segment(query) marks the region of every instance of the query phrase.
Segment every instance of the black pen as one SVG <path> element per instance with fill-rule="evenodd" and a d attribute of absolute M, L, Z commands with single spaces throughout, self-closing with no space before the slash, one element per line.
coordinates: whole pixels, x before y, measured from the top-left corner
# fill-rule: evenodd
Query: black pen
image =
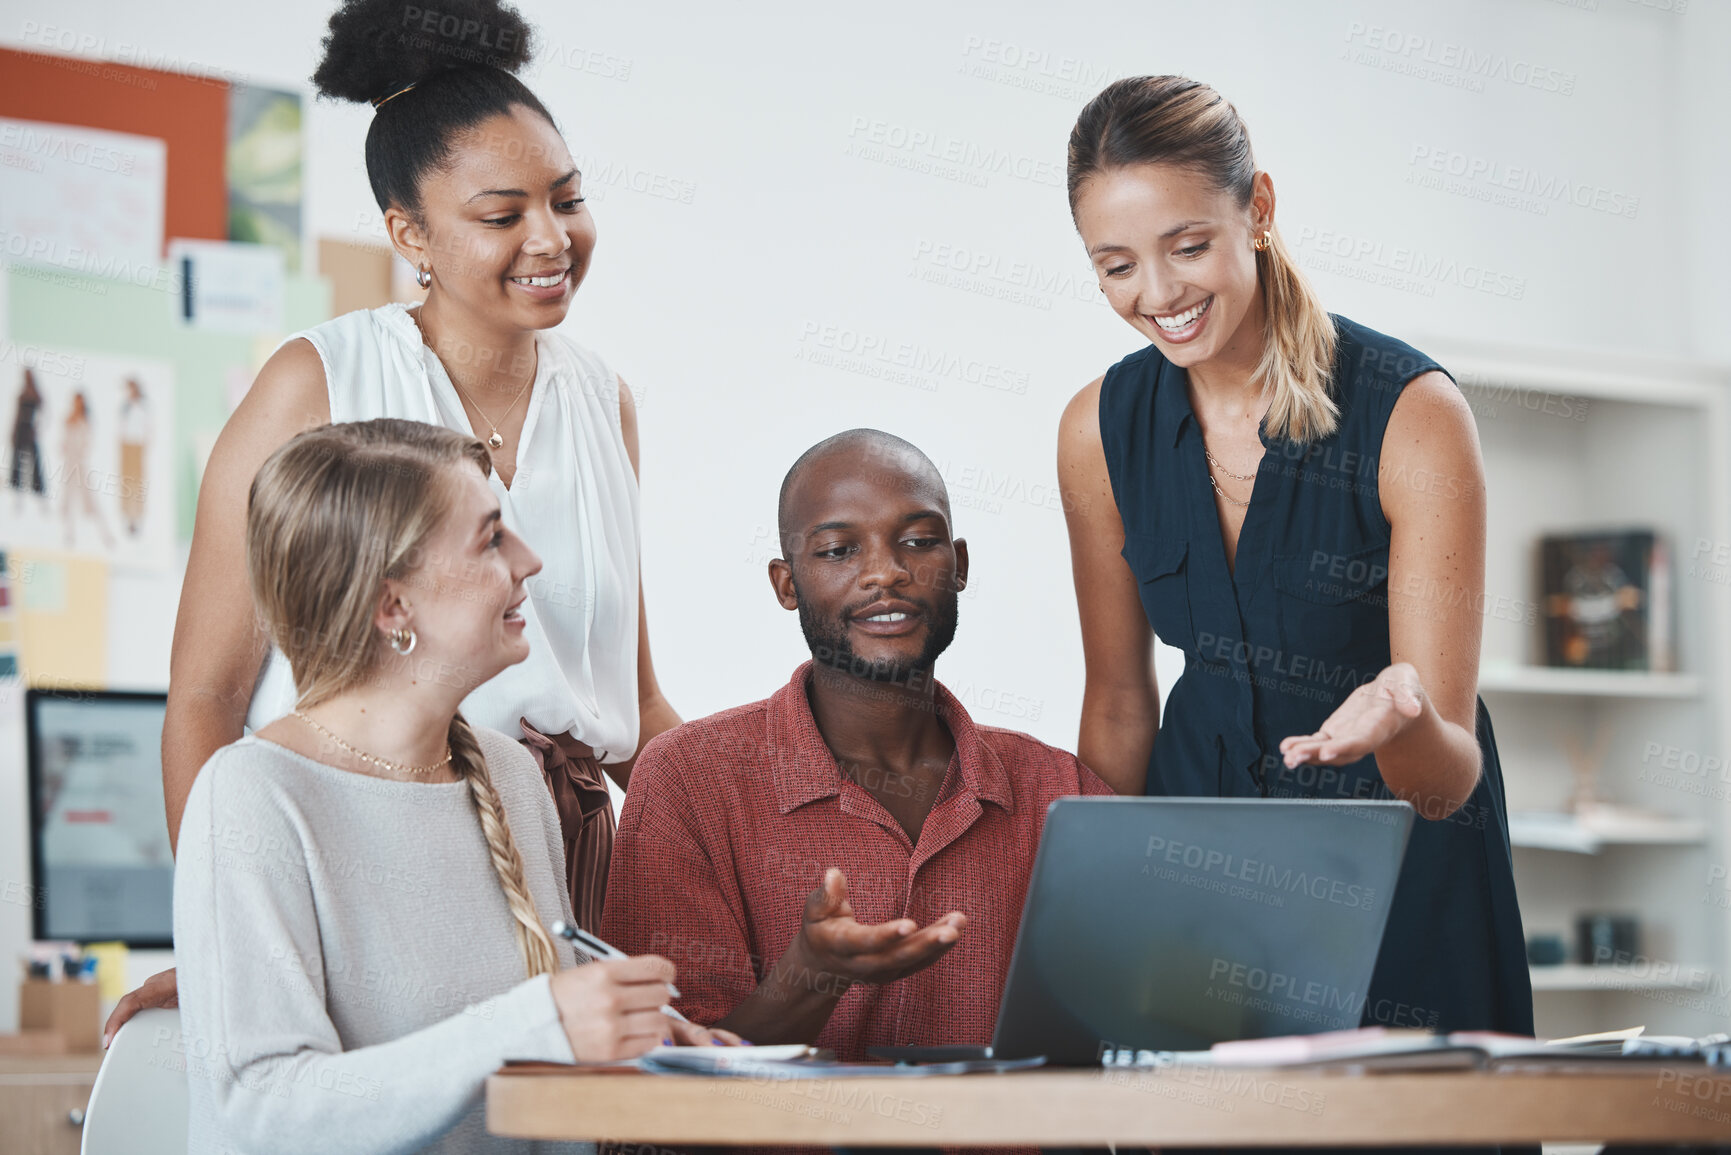
<path fill-rule="evenodd" d="M 589 932 L 558 919 L 551 926 L 551 931 L 573 943 L 586 954 L 595 959 L 624 959 L 630 957 L 622 951 Z M 663 1011 L 673 1017 L 686 1021 L 678 1011 L 670 1006 L 663 1006 Z M 667 986 L 672 998 L 682 997 L 680 992 L 671 982 Z"/>

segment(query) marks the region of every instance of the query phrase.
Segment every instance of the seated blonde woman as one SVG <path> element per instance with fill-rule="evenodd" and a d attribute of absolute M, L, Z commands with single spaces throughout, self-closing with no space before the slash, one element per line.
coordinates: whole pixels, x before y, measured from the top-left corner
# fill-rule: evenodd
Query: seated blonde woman
<path fill-rule="evenodd" d="M 178 984 L 190 1079 L 192 1151 L 531 1151 L 535 1144 L 487 1135 L 480 1098 L 484 1079 L 509 1057 L 561 1061 L 629 1059 L 662 1042 L 738 1042 L 666 1016 L 674 965 L 654 955 L 578 966 L 569 945 L 545 927 L 572 916 L 557 813 L 534 759 L 511 737 L 466 723 L 457 707 L 470 690 L 528 654 L 519 608 L 540 559 L 502 523 L 485 447 L 475 438 L 417 422 L 386 419 L 320 427 L 295 437 L 269 459 L 250 486 L 246 561 L 256 606 L 303 690 L 296 711 L 218 750 L 200 770 L 185 809 L 174 899 Z"/>

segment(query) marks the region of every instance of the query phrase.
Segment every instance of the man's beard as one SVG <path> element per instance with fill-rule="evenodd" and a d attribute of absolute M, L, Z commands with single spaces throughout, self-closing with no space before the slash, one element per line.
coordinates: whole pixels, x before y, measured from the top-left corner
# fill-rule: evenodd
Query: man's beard
<path fill-rule="evenodd" d="M 930 673 L 937 659 L 953 641 L 958 621 L 958 600 L 955 592 L 949 592 L 930 602 L 903 598 L 920 609 L 928 624 L 926 642 L 919 656 L 910 662 L 865 659 L 854 651 L 844 622 L 837 620 L 820 620 L 808 607 L 794 582 L 800 625 L 814 662 L 868 681 L 897 684 L 917 682 L 913 675 Z"/>

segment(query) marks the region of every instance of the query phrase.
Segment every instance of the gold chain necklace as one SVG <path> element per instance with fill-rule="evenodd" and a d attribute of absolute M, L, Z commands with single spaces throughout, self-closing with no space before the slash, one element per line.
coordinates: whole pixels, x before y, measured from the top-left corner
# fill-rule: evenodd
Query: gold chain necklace
<path fill-rule="evenodd" d="M 1228 476 L 1240 481 L 1253 481 L 1256 476 L 1255 472 L 1248 475 L 1239 475 L 1225 468 L 1211 453 L 1204 442 L 1204 450 L 1207 460 L 1215 467 Z"/>
<path fill-rule="evenodd" d="M 1251 503 L 1248 499 L 1241 501 L 1233 498 L 1225 492 L 1210 473 L 1209 477 L 1211 484 L 1216 492 L 1219 495 L 1230 504 L 1241 507 L 1246 507 Z"/>
<path fill-rule="evenodd" d="M 1210 465 L 1228 476 L 1240 481 L 1254 481 L 1257 475 L 1253 472 L 1249 475 L 1238 475 L 1227 469 L 1213 456 L 1204 442 L 1204 450 L 1205 456 Z M 1246 507 L 1250 504 L 1249 499 L 1240 501 L 1227 494 L 1218 483 L 1211 470 L 1208 475 L 1211 484 L 1218 495 L 1230 504 L 1241 507 Z"/>
<path fill-rule="evenodd" d="M 302 711 L 296 710 L 294 715 L 361 761 L 395 773 L 420 774 L 432 773 L 448 764 L 452 758 L 452 752 L 448 744 L 444 758 L 437 762 L 424 766 L 413 766 L 395 762 L 362 752 L 339 737 Z"/>

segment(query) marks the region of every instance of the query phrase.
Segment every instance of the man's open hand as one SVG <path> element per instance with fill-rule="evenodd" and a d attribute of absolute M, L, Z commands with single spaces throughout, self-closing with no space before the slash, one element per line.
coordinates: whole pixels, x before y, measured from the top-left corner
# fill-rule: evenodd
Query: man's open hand
<path fill-rule="evenodd" d="M 966 915 L 954 910 L 921 929 L 912 919 L 900 919 L 876 925 L 863 924 L 855 919 L 843 871 L 830 867 L 818 888 L 806 900 L 802 926 L 781 966 L 800 965 L 820 976 L 834 976 L 846 982 L 889 983 L 933 964 L 955 945 L 967 923 Z M 798 974 L 788 976 L 798 983 Z"/>

